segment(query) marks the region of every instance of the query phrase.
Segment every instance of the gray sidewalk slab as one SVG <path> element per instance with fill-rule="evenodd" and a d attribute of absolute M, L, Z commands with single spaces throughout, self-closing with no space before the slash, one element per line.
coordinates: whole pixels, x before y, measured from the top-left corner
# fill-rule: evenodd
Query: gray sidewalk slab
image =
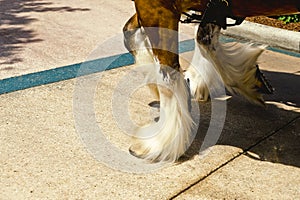
<path fill-rule="evenodd" d="M 85 61 L 90 55 L 92 51 L 104 42 L 116 36 L 122 36 L 122 29 L 126 22 L 135 13 L 133 1 L 128 0 L 117 0 L 119 1 L 103 0 L 98 1 L 88 0 L 84 1 L 78 0 L 71 1 L 65 0 L 33 1 L 27 0 L 20 2 L 19 1 L 3 0 L 0 7 L 0 79 L 46 70 L 77 63 Z M 183 25 L 182 33 L 194 33 L 193 29 L 188 25 Z M 122 47 L 123 41 L 120 45 Z"/>
<path fill-rule="evenodd" d="M 300 181 L 300 161 L 299 159 L 300 147 L 295 141 L 299 141 L 300 119 L 299 117 L 287 126 L 281 129 L 265 141 L 252 148 L 243 155 L 228 164 L 179 196 L 175 199 L 261 199 L 298 199 L 300 195 L 299 185 Z"/>
<path fill-rule="evenodd" d="M 4 14 L 1 15 L 0 44 L 0 61 L 1 65 L 0 70 L 0 79 L 44 70 L 81 62 L 85 61 L 91 52 L 101 43 L 117 34 L 120 34 L 123 26 L 129 18 L 134 12 L 133 4 L 130 0 L 111 1 L 107 0 L 95 1 L 90 0 L 84 1 L 77 0 L 73 1 L 60 0 L 40 1 L 22 1 L 22 2 L 6 0 L 1 2 L 0 12 Z"/>
<path fill-rule="evenodd" d="M 177 195 L 213 172 L 222 170 L 225 163 L 238 156 L 253 145 L 263 140 L 275 131 L 283 127 L 289 122 L 299 116 L 299 104 L 298 87 L 293 84 L 299 83 L 298 66 L 298 59 L 272 52 L 266 52 L 263 56 L 261 65 L 275 82 L 277 94 L 268 97 L 269 104 L 267 109 L 251 105 L 242 99 L 237 97 L 232 98 L 228 103 L 226 122 L 218 144 L 209 149 L 204 156 L 199 157 L 198 153 L 202 138 L 207 129 L 210 118 L 210 104 L 200 104 L 201 116 L 201 122 L 198 135 L 194 143 L 182 162 L 172 166 L 167 166 L 151 173 L 141 174 L 128 173 L 113 169 L 97 160 L 88 152 L 76 131 L 73 106 L 74 96 L 74 80 L 65 81 L 6 94 L 0 96 L 1 113 L 0 111 L 1 170 L 0 195 L 1 199 L 126 199 L 168 199 Z M 115 88 L 132 67 L 126 67 L 104 72 L 100 83 L 98 84 L 94 99 L 97 122 L 111 142 L 129 156 L 127 150 L 129 146 L 129 137 L 117 126 L 115 118 L 112 114 L 112 94 L 117 93 L 120 98 L 125 95 L 123 91 Z M 267 183 L 261 183 L 263 187 L 271 186 L 279 181 L 286 183 L 295 176 L 299 176 L 299 166 L 279 160 L 270 168 L 264 167 L 267 162 L 247 157 L 244 161 L 241 157 L 236 161 L 231 162 L 232 168 L 236 169 L 234 178 L 243 183 L 245 179 L 238 179 L 239 176 L 237 172 L 250 170 L 248 162 L 257 164 L 257 170 L 260 170 L 260 180 L 264 180 L 274 173 L 289 171 L 282 179 L 272 179 Z M 143 88 L 133 95 L 130 105 L 130 112 L 133 120 L 140 123 L 151 120 L 147 105 L 153 98 Z M 281 190 L 292 197 L 294 188 L 299 186 L 297 181 L 290 184 Z M 285 63 L 289 63 L 289 68 L 281 67 L 273 71 L 269 66 L 276 65 L 277 60 L 271 58 L 275 57 Z M 267 148 L 263 151 L 253 151 L 262 158 L 271 149 Z M 253 193 L 247 199 L 260 198 L 260 193 Z M 241 191 L 247 189 L 248 185 L 241 184 L 236 187 Z M 289 138 L 289 129 L 282 130 Z M 264 195 L 271 195 L 268 189 Z M 287 140 L 297 143 L 297 139 Z M 294 155 L 300 154 L 296 148 Z M 209 194 L 209 190 L 202 195 Z M 265 169 L 269 172 L 264 174 Z M 194 195 L 191 190 L 190 195 Z M 214 199 L 213 195 L 210 199 Z"/>
<path fill-rule="evenodd" d="M 44 198 L 55 199 L 166 199 L 186 187 L 200 176 L 207 174 L 210 170 L 233 156 L 237 150 L 235 148 L 225 151 L 221 148 L 214 151 L 209 158 L 204 158 L 203 162 L 198 159 L 192 159 L 182 164 L 160 170 L 154 173 L 140 175 L 127 173 L 112 169 L 94 159 L 87 151 L 76 132 L 72 108 L 73 98 L 73 81 L 66 81 L 21 91 L 1 96 L 1 173 L 1 199 L 39 199 Z M 120 77 L 121 69 L 106 76 L 108 83 L 100 86 L 95 107 L 99 123 L 114 144 L 127 151 L 129 144 L 122 132 L 115 124 L 111 116 L 111 95 L 113 91 L 110 87 L 111 83 Z M 216 157 L 210 161 L 206 160 Z M 220 154 L 224 155 L 219 158 Z"/>

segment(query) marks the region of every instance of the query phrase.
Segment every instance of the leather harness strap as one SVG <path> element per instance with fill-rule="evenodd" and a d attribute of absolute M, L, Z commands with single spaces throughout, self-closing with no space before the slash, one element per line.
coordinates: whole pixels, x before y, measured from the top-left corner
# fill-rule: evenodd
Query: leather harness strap
<path fill-rule="evenodd" d="M 239 25 L 244 21 L 245 17 L 237 17 L 233 15 L 231 8 L 231 1 L 229 0 L 210 0 L 207 4 L 206 8 L 203 14 L 203 15 L 192 14 L 184 13 L 187 17 L 188 18 L 180 22 L 185 23 L 200 23 L 200 26 L 204 26 L 209 23 L 212 23 L 218 25 L 224 29 L 225 29 L 229 26 L 232 26 Z M 227 18 L 230 18 L 235 20 L 235 24 L 227 24 Z"/>
<path fill-rule="evenodd" d="M 229 0 L 210 0 L 207 5 L 206 10 L 205 10 L 200 23 L 201 26 L 205 26 L 208 23 L 212 23 L 220 26 L 224 29 L 226 29 L 228 25 L 229 26 L 238 25 L 242 23 L 245 18 L 242 18 L 236 17 L 232 14 L 231 5 L 231 1 Z M 236 23 L 231 25 L 232 24 L 227 24 L 227 18 L 231 18 L 236 20 Z"/>

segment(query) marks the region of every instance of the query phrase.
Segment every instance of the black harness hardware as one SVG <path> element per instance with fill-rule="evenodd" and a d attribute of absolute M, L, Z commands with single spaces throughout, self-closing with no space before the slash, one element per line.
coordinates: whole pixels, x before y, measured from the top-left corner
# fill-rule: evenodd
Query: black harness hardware
<path fill-rule="evenodd" d="M 183 12 L 183 13 L 186 17 L 186 19 L 182 20 L 179 21 L 182 23 L 201 23 L 202 17 L 202 15 L 194 14 L 195 13 L 191 14 L 188 14 L 190 13 Z"/>
<path fill-rule="evenodd" d="M 199 26 L 204 26 L 209 23 L 212 23 L 218 25 L 224 29 L 225 29 L 230 26 L 240 25 L 243 21 L 244 21 L 245 17 L 237 17 L 232 14 L 231 5 L 231 4 L 230 0 L 210 0 L 208 3 L 203 15 L 192 14 L 184 13 L 182 13 L 188 17 L 184 20 L 181 20 L 182 23 L 198 23 L 201 25 Z M 235 19 L 235 23 L 231 24 L 227 24 L 227 18 Z"/>

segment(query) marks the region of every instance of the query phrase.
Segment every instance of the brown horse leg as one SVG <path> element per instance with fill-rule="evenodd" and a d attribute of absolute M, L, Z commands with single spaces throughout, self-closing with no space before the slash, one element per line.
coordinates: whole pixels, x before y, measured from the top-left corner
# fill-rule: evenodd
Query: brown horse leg
<path fill-rule="evenodd" d="M 189 95 L 187 86 L 182 76 L 179 72 L 178 43 L 178 23 L 180 15 L 170 2 L 169 4 L 162 0 L 135 0 L 138 19 L 139 23 L 143 28 L 151 44 L 151 51 L 155 62 L 151 76 L 155 78 L 158 87 L 160 98 L 160 116 L 159 121 L 148 126 L 142 127 L 137 131 L 135 143 L 130 148 L 130 152 L 134 155 L 138 157 L 153 161 L 167 161 L 172 162 L 178 159 L 184 153 L 191 141 L 191 132 L 193 121 L 189 112 L 188 105 L 188 101 Z"/>
<path fill-rule="evenodd" d="M 161 64 L 179 70 L 178 47 L 178 25 L 180 14 L 174 7 L 171 1 L 167 3 L 163 0 L 159 0 L 155 1 L 151 0 L 136 0 L 135 3 L 138 16 L 140 24 L 145 28 L 145 31 L 151 42 L 152 48 L 155 56 Z"/>

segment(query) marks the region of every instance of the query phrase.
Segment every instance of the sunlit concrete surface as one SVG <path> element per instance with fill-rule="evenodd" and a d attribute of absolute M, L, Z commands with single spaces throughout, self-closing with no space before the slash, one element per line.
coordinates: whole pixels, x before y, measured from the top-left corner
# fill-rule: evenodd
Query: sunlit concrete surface
<path fill-rule="evenodd" d="M 300 105 L 299 85 L 300 79 L 300 58 L 290 56 L 266 50 L 259 59 L 260 66 L 276 90 L 274 94 L 265 96 L 267 104 L 266 109 L 252 105 L 242 98 L 234 96 L 227 101 L 226 120 L 218 143 L 199 156 L 199 150 L 204 136 L 209 126 L 211 111 L 211 103 L 200 103 L 200 122 L 197 136 L 185 156 L 176 164 L 145 173 L 126 172 L 123 168 L 112 168 L 113 164 L 101 162 L 89 151 L 79 134 L 79 126 L 84 122 L 75 118 L 76 113 L 84 111 L 74 105 L 80 83 L 79 78 L 61 81 L 0 95 L 0 199 L 177 199 L 297 199 L 300 195 L 299 191 L 300 185 L 299 135 Z M 2 0 L 0 9 L 1 15 L 0 37 L 0 75 L 1 79 L 52 69 L 85 61 L 99 44 L 121 33 L 123 25 L 134 12 L 133 4 L 130 0 L 110 1 L 57 1 L 14 1 Z M 125 88 L 134 86 L 133 82 L 121 83 L 136 66 L 126 66 L 83 77 L 97 79 L 92 101 L 95 124 L 112 144 L 129 157 L 130 135 L 115 120 L 124 113 L 117 112 L 128 102 L 130 121 L 139 126 L 152 122 L 157 115 L 157 110 L 150 108 L 147 104 L 155 100 L 146 87 L 141 87 L 130 95 L 130 101 L 115 105 L 116 99 L 128 97 Z M 192 51 L 181 54 L 182 65 L 187 65 L 192 57 Z M 191 25 L 182 26 L 181 32 L 191 37 L 194 31 Z M 82 109 L 87 105 L 82 101 Z"/>

